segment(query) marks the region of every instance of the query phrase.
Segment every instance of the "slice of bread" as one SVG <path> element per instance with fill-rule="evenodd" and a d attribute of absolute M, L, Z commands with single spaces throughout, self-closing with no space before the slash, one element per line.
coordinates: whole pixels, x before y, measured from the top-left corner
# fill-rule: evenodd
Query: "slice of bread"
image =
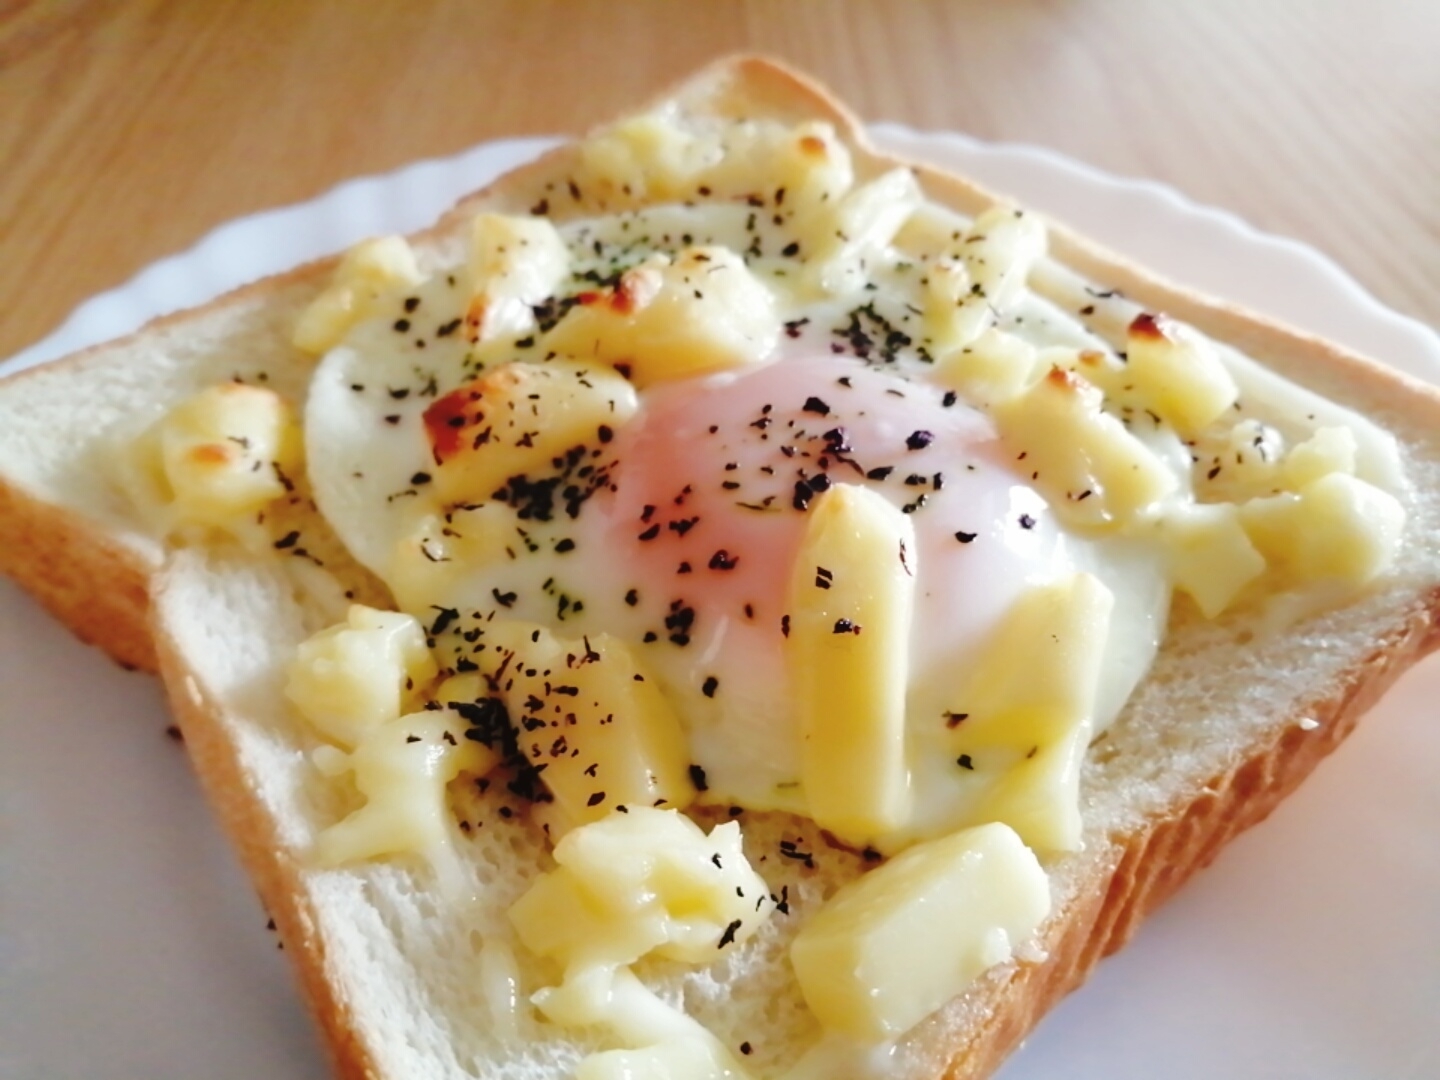
<path fill-rule="evenodd" d="M 293 647 L 325 618 L 296 602 L 293 581 L 273 561 L 225 551 L 165 553 L 108 482 L 102 460 L 153 418 L 198 389 L 240 375 L 302 401 L 310 367 L 288 344 L 295 317 L 328 281 L 330 260 L 274 278 L 0 386 L 0 564 L 77 632 L 127 664 L 162 670 L 197 771 L 279 927 L 343 1076 L 564 1076 L 595 1043 L 498 1009 L 486 989 L 506 967 L 504 911 L 549 860 L 541 832 L 494 790 L 460 800 L 469 888 L 441 887 L 425 862 L 396 859 L 339 870 L 315 870 L 307 855 L 316 832 L 344 811 L 336 795 L 317 783 L 306 753 L 318 740 L 288 709 L 280 690 Z M 1423 541 L 1440 529 L 1440 395 L 1373 362 L 1166 283 L 1052 224 L 1051 255 L 1094 282 L 1190 323 L 1298 383 L 1355 409 L 1395 434 L 1409 480 L 1407 537 L 1396 572 L 1365 598 L 1273 635 L 1235 618 L 1212 624 L 1178 614 L 1156 665 L 1115 726 L 1089 752 L 1083 779 L 1086 850 L 1048 861 L 1055 910 L 1018 960 L 997 967 L 907 1036 L 891 1064 L 897 1076 L 986 1076 L 1051 1006 L 1132 935 L 1140 921 L 1235 834 L 1264 817 L 1342 738 L 1402 669 L 1440 642 L 1440 553 Z M 785 949 L 809 910 L 863 869 L 862 859 L 830 846 L 811 824 L 782 814 L 742 815 L 749 858 L 790 906 L 740 949 L 700 971 L 654 962 L 640 973 L 732 1047 L 751 1046 L 744 1063 L 760 1077 L 779 1074 L 818 1034 L 791 974 Z M 868 149 L 857 123 L 814 86 L 763 60 L 735 60 L 707 69 L 666 96 L 693 112 L 832 121 L 853 150 L 859 175 L 872 177 L 893 164 Z M 441 263 L 459 258 L 462 227 L 479 208 L 524 212 L 574 168 L 574 151 L 564 146 L 467 200 L 414 242 L 422 258 Z M 971 215 L 995 199 L 973 183 L 918 169 L 928 197 Z M 514 960 L 523 992 L 543 986 L 546 976 L 519 954 Z M 782 839 L 814 855 L 813 864 L 777 856 Z"/>

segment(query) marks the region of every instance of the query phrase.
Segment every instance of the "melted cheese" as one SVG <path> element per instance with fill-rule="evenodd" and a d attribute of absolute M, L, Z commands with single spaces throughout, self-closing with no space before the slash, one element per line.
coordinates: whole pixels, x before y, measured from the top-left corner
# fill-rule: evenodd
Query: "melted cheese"
<path fill-rule="evenodd" d="M 627 966 L 648 952 L 696 963 L 754 931 L 759 915 L 743 897 L 764 894 L 730 825 L 705 834 L 671 809 L 697 798 L 807 814 L 848 842 L 904 852 L 848 889 L 802 933 L 794 958 L 808 1000 L 827 1028 L 870 1042 L 890 1040 L 1029 935 L 1049 904 L 1034 849 L 1072 849 L 1080 843 L 1078 773 L 1088 741 L 1117 715 L 1157 650 L 1174 587 L 1209 617 L 1267 596 L 1327 602 L 1370 585 L 1391 565 L 1404 524 L 1395 444 L 1370 424 L 1181 327 L 1089 286 L 1045 260 L 1045 228 L 1033 215 L 998 206 L 969 221 L 928 203 L 909 169 L 862 177 L 829 127 L 686 119 L 668 112 L 627 120 L 582 146 L 571 193 L 589 214 L 563 224 L 486 214 L 475 220 L 466 264 L 423 279 L 405 242 L 390 238 L 357 247 L 299 324 L 297 343 L 321 353 L 305 412 L 306 457 L 319 508 L 357 559 L 386 580 L 408 615 L 363 612 L 302 648 L 289 695 L 331 745 L 318 758 L 331 774 L 351 773 L 365 806 L 321 835 L 320 858 L 335 862 L 440 843 L 446 782 L 494 767 L 505 727 L 558 803 L 556 863 L 511 912 L 522 943 L 566 970 L 535 1002 L 554 1023 L 605 1026 L 619 1045 L 585 1061 L 581 1076 L 742 1075 L 709 1033 L 643 988 Z M 936 895 L 971 891 L 966 918 L 937 917 Z M 480 709 L 497 730 L 449 722 Z"/>
<path fill-rule="evenodd" d="M 653 994 L 634 977 L 628 966 L 649 954 L 695 963 L 708 960 L 750 938 L 774 909 L 764 881 L 754 872 L 741 849 L 739 825 L 728 821 L 707 834 L 679 812 L 639 807 L 607 816 L 568 833 L 555 848 L 556 869 L 541 875 L 509 911 L 522 943 L 535 954 L 558 961 L 564 972 L 562 984 L 539 991 L 532 1000 L 549 1019 L 568 1026 L 604 1025 L 623 1049 L 589 1058 L 577 1075 L 601 1078 L 634 1076 L 741 1077 L 745 1074 L 728 1051 L 700 1025 Z M 686 1071 L 678 1074 L 665 1071 L 682 1065 Z"/>

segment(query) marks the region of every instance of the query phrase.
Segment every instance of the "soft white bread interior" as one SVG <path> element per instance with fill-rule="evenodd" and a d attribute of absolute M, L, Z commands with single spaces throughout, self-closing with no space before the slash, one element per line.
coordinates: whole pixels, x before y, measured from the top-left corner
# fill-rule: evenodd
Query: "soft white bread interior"
<path fill-rule="evenodd" d="M 541 833 L 522 813 L 503 815 L 504 791 L 465 792 L 456 808 L 468 887 L 440 884 L 426 864 L 398 859 L 339 870 L 315 870 L 308 856 L 315 834 L 347 810 L 316 779 L 306 754 L 316 739 L 288 710 L 280 689 L 293 648 L 325 618 L 296 601 L 293 581 L 273 562 L 225 552 L 180 551 L 154 582 L 154 639 L 147 630 L 147 591 L 166 555 L 106 480 L 100 461 L 157 415 L 198 389 L 239 375 L 302 401 L 310 367 L 288 344 L 296 316 L 325 284 L 331 264 L 321 262 L 0 386 L 0 563 L 80 634 L 131 665 L 160 664 L 198 772 L 278 924 L 344 1076 L 563 1076 L 591 1046 L 528 1018 L 496 1013 L 485 975 L 504 965 L 505 910 L 549 860 Z M 1242 829 L 1260 819 L 1336 745 L 1400 670 L 1437 644 L 1440 555 L 1426 540 L 1440 529 L 1440 401 L 1432 391 L 1329 345 L 1168 285 L 1052 225 L 1052 255 L 1090 279 L 1236 346 L 1288 378 L 1354 408 L 1395 434 L 1411 487 L 1403 495 L 1410 522 L 1396 573 L 1363 599 L 1277 634 L 1232 617 L 1211 623 L 1178 614 L 1157 664 L 1116 725 L 1090 750 L 1082 780 L 1086 850 L 1049 861 L 1054 911 L 1019 961 L 999 966 L 904 1039 L 893 1068 L 905 1076 L 982 1076 L 995 1067 L 1054 1002 L 1130 936 L 1142 918 Z M 685 1007 L 732 1049 L 748 1043 L 747 1067 L 769 1076 L 793 1061 L 818 1033 L 791 975 L 785 948 L 808 911 L 864 867 L 860 858 L 831 847 L 809 823 L 783 815 L 743 814 L 749 859 L 790 907 L 747 943 L 700 971 L 654 963 L 642 976 Z M 685 108 L 714 114 L 829 119 L 852 147 L 860 175 L 876 175 L 891 163 L 868 151 L 856 123 L 815 87 L 764 61 L 737 60 L 707 70 L 672 93 Z M 574 166 L 564 147 L 472 198 L 415 242 L 423 263 L 458 258 L 460 228 L 478 208 L 524 211 Z M 976 213 L 994 198 L 969 182 L 918 169 L 926 193 L 964 213 Z M 521 989 L 536 990 L 549 976 L 518 957 Z M 780 858 L 782 839 L 814 859 Z"/>

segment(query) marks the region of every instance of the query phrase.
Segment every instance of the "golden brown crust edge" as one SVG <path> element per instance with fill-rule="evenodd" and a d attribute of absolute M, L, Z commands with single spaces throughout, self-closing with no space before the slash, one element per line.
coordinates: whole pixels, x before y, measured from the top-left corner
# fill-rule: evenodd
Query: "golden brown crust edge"
<path fill-rule="evenodd" d="M 298 976 L 301 992 L 319 1029 L 337 1076 L 349 1080 L 377 1080 L 382 1074 L 358 1030 L 351 1008 L 340 993 L 341 980 L 332 976 L 314 902 L 297 855 L 282 843 L 273 818 L 265 812 L 263 801 L 242 766 L 220 706 L 206 695 L 183 660 L 183 651 L 159 624 L 154 629 L 155 652 L 171 711 L 179 724 L 186 748 L 210 804 L 255 887 Z"/>
<path fill-rule="evenodd" d="M 156 672 L 156 658 L 149 625 L 148 581 L 158 567 L 72 510 L 39 500 L 0 480 L 0 572 L 11 577 L 83 642 L 99 647 L 125 668 Z"/>

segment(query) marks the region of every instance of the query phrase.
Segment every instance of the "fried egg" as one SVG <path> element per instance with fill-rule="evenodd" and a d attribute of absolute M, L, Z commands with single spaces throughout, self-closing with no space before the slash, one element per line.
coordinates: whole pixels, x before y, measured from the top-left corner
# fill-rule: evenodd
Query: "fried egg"
<path fill-rule="evenodd" d="M 327 357 L 317 372 L 307 415 L 308 453 L 320 506 L 354 554 L 394 586 L 402 604 L 428 623 L 439 610 L 540 622 L 573 637 L 608 631 L 634 645 L 678 709 L 711 801 L 805 813 L 797 733 L 785 664 L 786 588 L 812 499 L 836 482 L 865 484 L 910 515 L 915 525 L 917 589 L 907 698 L 917 832 L 939 832 L 963 817 L 968 790 L 946 751 L 943 720 L 967 661 L 1024 589 L 1082 569 L 1095 574 L 1115 593 L 1116 607 L 1096 727 L 1109 723 L 1149 664 L 1163 627 L 1169 592 L 1158 556 L 1135 543 L 1078 536 L 1065 530 L 1016 460 L 1008 460 L 990 420 L 915 369 L 836 351 L 823 332 L 807 326 L 789 336 L 770 363 L 658 385 L 641 392 L 635 417 L 549 473 L 496 492 L 475 492 L 473 503 L 445 506 L 430 492 L 435 455 L 424 411 L 465 378 L 464 351 L 441 339 L 417 375 L 413 351 L 395 350 L 396 330 L 382 321 L 369 325 Z M 423 547 L 434 589 L 408 592 L 395 578 L 396 552 L 425 520 L 439 521 L 445 556 Z M 446 295 L 433 281 L 412 316 Z"/>

